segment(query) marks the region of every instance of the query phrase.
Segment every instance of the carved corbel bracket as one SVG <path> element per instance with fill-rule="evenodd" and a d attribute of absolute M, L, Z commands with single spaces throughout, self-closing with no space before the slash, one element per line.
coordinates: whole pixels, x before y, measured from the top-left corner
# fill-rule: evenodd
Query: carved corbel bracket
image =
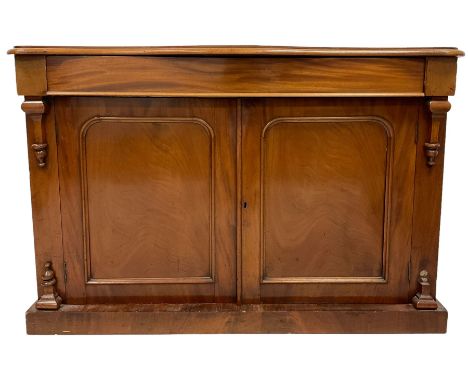
<path fill-rule="evenodd" d="M 436 157 L 438 156 L 440 147 L 439 136 L 441 126 L 444 122 L 446 117 L 447 112 L 450 110 L 451 106 L 450 102 L 446 100 L 439 100 L 433 99 L 428 102 L 429 109 L 431 113 L 431 123 L 429 137 L 428 141 L 425 142 L 425 152 L 427 159 L 427 165 L 433 167 L 436 163 Z"/>
<path fill-rule="evenodd" d="M 418 286 L 419 290 L 412 300 L 413 305 L 416 309 L 423 310 L 432 310 L 437 309 L 437 303 L 435 299 L 431 296 L 430 291 L 430 286 L 428 273 L 425 269 L 420 272 L 420 276 L 418 280 Z"/>
<path fill-rule="evenodd" d="M 45 129 L 43 123 L 43 117 L 46 111 L 46 104 L 41 100 L 27 100 L 22 103 L 21 109 L 26 113 L 28 121 L 28 127 L 32 129 L 33 138 L 34 140 L 31 146 L 35 156 L 38 167 L 44 168 L 47 163 L 47 154 L 48 146 L 45 139 L 46 135 Z"/>
<path fill-rule="evenodd" d="M 41 277 L 42 295 L 36 303 L 36 308 L 42 310 L 55 310 L 59 309 L 62 301 L 56 290 L 56 282 L 55 273 L 52 267 L 51 262 L 46 262 L 44 266 L 44 271 Z"/>

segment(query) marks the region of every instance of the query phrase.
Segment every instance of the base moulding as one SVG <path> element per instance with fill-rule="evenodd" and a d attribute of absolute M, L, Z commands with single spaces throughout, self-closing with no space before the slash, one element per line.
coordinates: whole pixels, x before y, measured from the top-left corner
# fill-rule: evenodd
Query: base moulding
<path fill-rule="evenodd" d="M 130 304 L 62 305 L 59 310 L 52 311 L 38 310 L 34 305 L 26 312 L 27 334 L 155 334 L 204 333 L 208 334 L 225 333 L 296 333 L 300 334 L 313 333 L 445 333 L 448 315 L 446 310 L 438 301 L 438 308 L 434 310 L 417 310 L 410 304 L 255 304 L 244 305 L 208 303 L 200 304 Z"/>

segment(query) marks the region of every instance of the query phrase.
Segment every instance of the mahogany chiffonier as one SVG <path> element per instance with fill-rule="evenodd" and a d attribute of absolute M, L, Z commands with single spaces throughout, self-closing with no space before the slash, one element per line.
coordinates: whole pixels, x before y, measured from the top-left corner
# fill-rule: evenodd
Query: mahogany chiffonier
<path fill-rule="evenodd" d="M 26 115 L 37 274 L 38 299 L 26 313 L 27 331 L 32 334 L 191 333 L 373 333 L 446 332 L 447 312 L 435 297 L 446 116 L 451 107 L 447 97 L 454 95 L 457 59 L 463 52 L 454 48 L 359 49 L 234 46 L 183 47 L 14 47 L 18 93 L 26 98 L 21 106 Z"/>

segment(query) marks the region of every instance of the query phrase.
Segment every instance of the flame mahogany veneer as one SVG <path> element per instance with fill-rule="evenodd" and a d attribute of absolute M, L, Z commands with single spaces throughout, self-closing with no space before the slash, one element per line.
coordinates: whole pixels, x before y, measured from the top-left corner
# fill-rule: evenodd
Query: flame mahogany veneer
<path fill-rule="evenodd" d="M 445 333 L 448 313 L 436 299 L 436 278 L 446 116 L 451 107 L 447 97 L 454 95 L 457 57 L 464 53 L 454 48 L 317 48 L 234 46 L 187 47 L 16 47 L 8 52 L 15 55 L 18 94 L 25 96 L 22 108 L 26 114 L 37 273 L 38 299 L 25 315 L 29 334 L 198 333 Z"/>

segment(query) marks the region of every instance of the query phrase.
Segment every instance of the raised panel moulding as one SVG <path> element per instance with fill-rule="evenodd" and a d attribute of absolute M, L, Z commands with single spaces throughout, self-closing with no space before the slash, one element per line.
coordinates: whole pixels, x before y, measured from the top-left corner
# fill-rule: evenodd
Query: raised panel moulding
<path fill-rule="evenodd" d="M 84 243 L 84 261 L 86 280 L 86 284 L 169 284 L 173 283 L 188 284 L 214 283 L 215 266 L 214 237 L 214 164 L 214 132 L 211 126 L 205 121 L 198 118 L 154 118 L 96 117 L 89 120 L 83 125 L 80 135 L 80 153 L 82 196 L 82 200 Z M 209 274 L 205 275 L 190 275 L 179 277 L 94 277 L 92 270 L 92 258 L 93 254 L 91 250 L 89 197 L 88 190 L 89 181 L 88 176 L 87 153 L 87 136 L 90 130 L 98 127 L 101 123 L 124 124 L 122 123 L 149 124 L 161 123 L 164 124 L 191 124 L 202 128 L 203 132 L 209 137 L 209 150 L 210 154 L 209 171 L 210 176 L 209 183 L 210 192 L 209 199 L 209 256 L 208 260 Z M 115 157 L 115 161 L 126 161 L 125 155 L 119 157 Z"/>
<path fill-rule="evenodd" d="M 386 283 L 388 275 L 388 254 L 389 242 L 388 238 L 390 223 L 391 178 L 393 162 L 394 141 L 393 143 L 394 132 L 392 125 L 384 119 L 377 116 L 362 116 L 358 117 L 300 117 L 276 118 L 270 121 L 264 128 L 262 134 L 262 139 L 261 156 L 262 160 L 261 171 L 261 232 L 262 236 L 261 243 L 261 283 L 266 284 L 305 283 Z M 267 260 L 265 233 L 265 217 L 266 213 L 265 202 L 265 175 L 266 159 L 265 157 L 268 133 L 274 128 L 286 123 L 294 123 L 292 124 L 307 123 L 314 124 L 325 123 L 329 124 L 336 123 L 358 123 L 360 122 L 369 122 L 378 126 L 383 129 L 386 135 L 385 158 L 384 192 L 383 199 L 384 203 L 383 210 L 381 260 L 381 269 L 379 275 L 359 276 L 346 276 L 340 275 L 323 277 L 295 276 L 290 275 L 286 276 L 269 276 L 266 268 Z M 280 207 L 276 205 L 274 210 L 278 210 Z M 283 160 L 288 162 L 288 158 L 284 157 Z M 342 143 L 346 145 L 347 141 Z M 273 211 L 270 207 L 269 211 Z M 282 233 L 284 236 L 284 229 Z"/>

